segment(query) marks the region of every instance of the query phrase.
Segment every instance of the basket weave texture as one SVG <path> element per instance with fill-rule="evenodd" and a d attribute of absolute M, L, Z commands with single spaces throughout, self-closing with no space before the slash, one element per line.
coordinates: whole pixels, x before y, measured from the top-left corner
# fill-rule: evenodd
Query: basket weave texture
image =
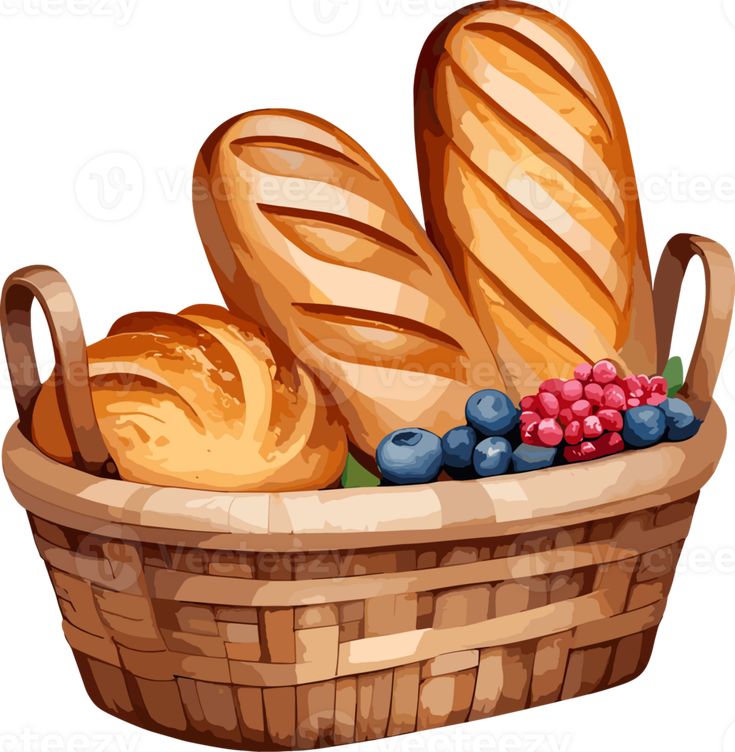
<path fill-rule="evenodd" d="M 394 530 L 355 531 L 346 527 L 312 533 L 297 528 L 298 518 L 284 518 L 288 506 L 309 505 L 307 496 L 268 497 L 271 530 L 223 532 L 210 511 L 219 499 L 91 477 L 47 460 L 14 428 L 5 443 L 5 470 L 16 498 L 28 509 L 36 545 L 46 564 L 63 617 L 63 628 L 91 698 L 100 708 L 137 725 L 192 741 L 244 749 L 309 748 L 379 738 L 501 714 L 597 691 L 635 678 L 647 665 L 701 485 L 712 474 L 724 441 L 724 420 L 715 407 L 699 436 L 684 445 L 667 445 L 578 468 L 558 468 L 521 479 L 438 484 L 422 489 L 368 489 L 371 495 L 397 494 L 423 509 L 434 496 L 446 524 L 434 526 L 425 517 L 405 518 L 397 544 Z M 358 515 L 366 497 L 347 491 L 331 491 L 312 503 L 328 506 L 333 496 L 347 518 Z M 666 474 L 665 486 L 657 479 L 626 481 L 627 473 L 640 474 L 646 465 Z M 535 482 L 557 494 L 560 485 L 570 489 L 565 500 L 539 500 Z M 597 503 L 582 498 L 597 485 L 607 489 Z M 474 516 L 482 494 L 485 516 Z M 358 535 L 368 546 L 347 547 Z M 288 521 L 289 534 L 273 532 Z M 631 498 L 630 483 L 641 492 Z M 159 511 L 169 503 L 176 512 Z"/>
<path fill-rule="evenodd" d="M 116 540 L 55 525 L 31 514 L 35 540 L 49 572 L 64 619 L 63 626 L 91 698 L 105 710 L 140 725 L 193 740 L 251 748 L 305 748 L 385 737 L 500 714 L 593 692 L 634 678 L 646 667 L 696 501 L 696 496 L 628 515 L 526 535 L 434 545 L 295 554 L 215 551 Z"/>
<path fill-rule="evenodd" d="M 28 512 L 37 548 L 47 567 L 63 618 L 63 629 L 91 698 L 100 708 L 131 723 L 186 740 L 242 749 L 304 749 L 386 737 L 487 717 L 583 695 L 622 683 L 639 675 L 648 662 L 700 490 L 713 473 L 724 448 L 726 423 L 711 399 L 727 340 L 735 285 L 729 255 L 712 241 L 680 235 L 666 248 L 656 281 L 656 318 L 659 352 L 668 354 L 679 288 L 689 259 L 698 254 L 704 262 L 708 294 L 703 325 L 683 392 L 705 423 L 697 436 L 681 444 L 666 444 L 589 463 L 488 480 L 437 483 L 419 487 L 340 490 L 286 494 L 221 494 L 141 485 L 102 476 L 113 474 L 96 426 L 87 385 L 73 384 L 62 375 L 84 363 L 84 341 L 73 300 L 59 274 L 37 266 L 13 275 L 4 289 L 2 315 L 4 340 L 20 416 L 3 447 L 3 467 L 12 492 Z M 30 303 L 38 297 L 51 325 L 79 469 L 64 467 L 42 455 L 27 438 L 30 415 L 40 385 L 25 366 L 30 357 Z"/>
<path fill-rule="evenodd" d="M 117 540 L 57 526 L 31 514 L 35 540 L 49 571 L 63 617 L 64 630 L 93 701 L 106 710 L 143 726 L 203 742 L 262 748 L 303 748 L 378 738 L 499 714 L 581 695 L 632 679 L 646 666 L 695 505 L 696 496 L 629 515 L 527 535 L 430 546 L 296 554 L 210 551 Z"/>

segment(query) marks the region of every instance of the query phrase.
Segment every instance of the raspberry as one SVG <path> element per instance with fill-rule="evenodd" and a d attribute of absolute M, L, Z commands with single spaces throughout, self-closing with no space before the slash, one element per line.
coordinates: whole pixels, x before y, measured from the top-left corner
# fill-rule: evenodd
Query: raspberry
<path fill-rule="evenodd" d="M 594 406 L 599 406 L 601 403 L 603 395 L 603 387 L 596 383 L 589 383 L 584 388 L 584 397 Z"/>
<path fill-rule="evenodd" d="M 521 399 L 520 406 L 522 411 L 535 411 L 537 408 L 537 403 L 536 396 L 527 396 Z"/>
<path fill-rule="evenodd" d="M 651 392 L 654 394 L 660 394 L 666 396 L 668 391 L 668 385 L 666 379 L 661 376 L 656 376 L 651 379 L 650 384 Z"/>
<path fill-rule="evenodd" d="M 613 384 L 608 384 L 604 389 L 603 393 L 602 404 L 603 408 L 609 408 L 615 410 L 622 410 L 626 405 L 626 394 L 620 386 Z"/>
<path fill-rule="evenodd" d="M 625 446 L 622 438 L 619 433 L 609 433 L 594 441 L 586 441 L 576 446 L 569 446 L 564 449 L 563 455 L 565 460 L 571 463 L 601 458 L 615 454 L 624 450 Z"/>
<path fill-rule="evenodd" d="M 630 375 L 619 375 L 615 364 L 609 360 L 602 360 L 593 365 L 581 364 L 574 369 L 574 377 L 568 380 L 548 379 L 541 384 L 537 394 L 524 397 L 521 401 L 520 429 L 522 442 L 537 447 L 555 448 L 561 444 L 565 445 L 564 456 L 571 462 L 602 457 L 622 451 L 625 445 L 621 435 L 627 421 L 626 410 L 647 405 L 659 406 L 666 400 L 667 382 L 662 376 Z"/>
<path fill-rule="evenodd" d="M 560 406 L 559 401 L 555 395 L 547 392 L 544 392 L 538 395 L 538 399 L 539 411 L 542 416 L 546 418 L 556 418 L 559 414 Z"/>
<path fill-rule="evenodd" d="M 522 414 L 520 419 L 522 440 L 537 447 L 556 447 L 564 441 L 564 456 L 570 463 L 607 456 L 622 451 L 626 446 L 621 434 L 627 424 L 627 410 L 647 405 L 661 406 L 667 398 L 667 382 L 662 376 L 630 375 L 619 375 L 615 364 L 609 360 L 602 360 L 592 365 L 584 363 L 574 368 L 574 377 L 568 380 L 548 379 L 540 385 L 538 394 L 521 399 Z"/>
<path fill-rule="evenodd" d="M 597 384 L 604 385 L 611 383 L 617 378 L 617 370 L 614 364 L 606 360 L 602 360 L 595 364 L 592 373 L 592 377 Z"/>
<path fill-rule="evenodd" d="M 588 439 L 592 439 L 600 437 L 604 431 L 600 419 L 594 415 L 584 419 L 583 425 L 584 437 Z"/>
<path fill-rule="evenodd" d="M 531 422 L 521 426 L 521 438 L 523 443 L 532 444 L 536 443 L 538 432 L 540 422 Z"/>
<path fill-rule="evenodd" d="M 609 451 L 609 454 L 613 454 L 617 452 L 623 451 L 625 445 L 622 437 L 620 433 L 614 432 L 605 437 L 606 440 L 602 442 L 602 449 Z"/>
<path fill-rule="evenodd" d="M 570 407 L 561 408 L 558 419 L 563 428 L 567 426 L 575 419 L 575 417 Z"/>
<path fill-rule="evenodd" d="M 581 382 L 585 382 L 589 381 L 592 376 L 593 370 L 592 365 L 584 363 L 586 364 L 581 364 L 575 368 L 574 373 L 574 378 Z"/>
<path fill-rule="evenodd" d="M 583 384 L 579 381 L 577 379 L 566 381 L 561 388 L 561 398 L 570 403 L 575 402 L 583 397 L 584 389 Z"/>
<path fill-rule="evenodd" d="M 541 420 L 541 416 L 537 412 L 533 411 L 522 411 L 520 418 L 520 422 L 522 427 L 527 426 L 532 423 L 539 423 Z"/>
<path fill-rule="evenodd" d="M 598 411 L 597 416 L 604 431 L 614 432 L 621 431 L 623 428 L 624 422 L 622 413 L 617 410 L 611 409 L 603 409 Z"/>
<path fill-rule="evenodd" d="M 573 421 L 566 427 L 564 436 L 567 443 L 573 445 L 580 443 L 583 438 L 583 430 L 581 422 L 577 420 Z"/>
<path fill-rule="evenodd" d="M 539 392 L 544 393 L 549 393 L 554 395 L 558 397 L 561 393 L 561 389 L 564 383 L 561 379 L 548 379 L 541 383 L 539 387 Z"/>
<path fill-rule="evenodd" d="M 644 396 L 644 390 L 639 379 L 634 376 L 629 376 L 624 379 L 624 384 L 629 396 L 633 398 L 639 398 Z"/>
<path fill-rule="evenodd" d="M 574 416 L 579 419 L 583 419 L 587 417 L 592 414 L 592 407 L 591 403 L 587 400 L 580 400 L 571 405 L 571 410 Z"/>
<path fill-rule="evenodd" d="M 551 447 L 556 447 L 561 443 L 564 437 L 564 433 L 557 421 L 551 418 L 547 418 L 540 422 L 538 428 L 538 439 L 544 446 Z"/>

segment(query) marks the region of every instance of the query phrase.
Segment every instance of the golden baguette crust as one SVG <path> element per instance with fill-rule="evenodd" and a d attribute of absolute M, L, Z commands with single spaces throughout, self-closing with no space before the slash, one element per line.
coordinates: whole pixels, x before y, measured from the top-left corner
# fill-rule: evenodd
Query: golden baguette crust
<path fill-rule="evenodd" d="M 159 313 L 136 313 L 123 317 L 112 328 L 109 337 L 87 348 L 94 408 L 104 440 L 122 478 L 136 482 L 220 491 L 249 491 L 272 492 L 326 488 L 340 477 L 346 457 L 346 439 L 343 428 L 327 408 L 312 377 L 287 353 L 276 357 L 256 324 L 237 320 L 229 311 L 217 306 L 195 306 L 177 315 Z M 44 384 L 33 412 L 33 441 L 46 454 L 65 464 L 73 464 L 72 452 L 63 427 L 57 393 L 51 380 Z"/>
<path fill-rule="evenodd" d="M 487 2 L 470 6 L 449 17 L 430 36 L 421 55 L 416 76 L 416 139 L 428 234 L 444 254 L 502 366 L 521 392 L 530 393 L 542 378 L 569 376 L 577 361 L 611 358 L 628 371 L 653 373 L 656 363 L 650 274 L 631 157 L 621 114 L 609 83 L 597 59 L 581 38 L 558 18 L 536 7 L 510 2 Z"/>
<path fill-rule="evenodd" d="M 465 399 L 479 387 L 505 388 L 492 355 L 445 263 L 391 182 L 362 148 L 334 126 L 309 114 L 278 109 L 243 114 L 220 127 L 204 144 L 195 168 L 194 207 L 200 234 L 227 304 L 233 311 L 255 319 L 287 344 L 296 357 L 307 365 L 329 389 L 343 417 L 352 444 L 363 459 L 372 457 L 380 440 L 393 429 L 416 425 L 441 433 L 464 421 Z"/>

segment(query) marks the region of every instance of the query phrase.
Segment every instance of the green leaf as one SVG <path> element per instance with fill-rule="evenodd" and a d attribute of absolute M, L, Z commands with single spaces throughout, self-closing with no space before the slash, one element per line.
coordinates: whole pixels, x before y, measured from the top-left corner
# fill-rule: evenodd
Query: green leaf
<path fill-rule="evenodd" d="M 352 455 L 348 455 L 345 468 L 342 477 L 342 487 L 348 488 L 376 487 L 380 485 L 380 479 L 374 475 L 362 466 Z"/>
<path fill-rule="evenodd" d="M 681 389 L 684 383 L 683 363 L 680 357 L 676 356 L 670 359 L 667 364 L 662 375 L 666 380 L 669 388 L 668 393 L 668 397 L 674 397 Z"/>

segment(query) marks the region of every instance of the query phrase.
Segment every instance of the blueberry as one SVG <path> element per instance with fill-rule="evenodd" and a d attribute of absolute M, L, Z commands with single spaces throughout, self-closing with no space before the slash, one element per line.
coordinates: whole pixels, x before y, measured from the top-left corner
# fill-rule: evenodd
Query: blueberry
<path fill-rule="evenodd" d="M 444 455 L 444 463 L 446 468 L 460 470 L 472 467 L 474 449 L 478 442 L 478 438 L 474 429 L 469 426 L 462 426 L 449 430 L 442 439 L 442 447 Z"/>
<path fill-rule="evenodd" d="M 702 422 L 695 417 L 689 405 L 681 399 L 672 398 L 666 400 L 659 406 L 665 415 L 666 423 L 666 438 L 670 441 L 683 441 L 693 437 L 697 433 Z"/>
<path fill-rule="evenodd" d="M 663 411 L 655 406 L 642 406 L 630 409 L 624 413 L 624 425 L 622 434 L 626 444 L 634 448 L 644 448 L 652 446 L 661 441 L 666 431 L 666 417 Z"/>
<path fill-rule="evenodd" d="M 381 441 L 376 452 L 377 463 L 384 480 L 397 485 L 404 485 L 428 483 L 434 481 L 440 473 L 443 462 L 442 442 L 438 436 L 426 430 L 415 428 L 407 428 L 392 432 Z"/>
<path fill-rule="evenodd" d="M 497 390 L 483 390 L 470 397 L 466 406 L 466 415 L 468 423 L 482 436 L 504 436 L 511 432 L 518 424 L 520 413 L 508 396 Z"/>
<path fill-rule="evenodd" d="M 480 442 L 475 449 L 473 455 L 473 464 L 478 477 L 489 477 L 502 475 L 509 471 L 512 455 L 512 446 L 506 439 L 498 437 L 490 437 Z"/>
<path fill-rule="evenodd" d="M 539 447 L 526 444 L 520 444 L 513 453 L 512 461 L 515 472 L 527 472 L 546 468 L 552 466 L 556 461 L 558 452 L 558 448 Z"/>

